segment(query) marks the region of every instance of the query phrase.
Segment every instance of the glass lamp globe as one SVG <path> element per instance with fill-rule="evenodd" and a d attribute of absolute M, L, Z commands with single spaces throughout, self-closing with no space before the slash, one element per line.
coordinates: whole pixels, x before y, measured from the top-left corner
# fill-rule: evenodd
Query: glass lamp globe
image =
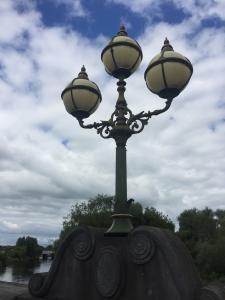
<path fill-rule="evenodd" d="M 68 113 L 69 113 L 78 119 L 83 119 L 88 117 L 95 112 L 99 105 L 102 99 L 100 90 L 96 84 L 88 79 L 88 75 L 87 75 L 85 67 L 83 66 L 80 73 L 79 73 L 77 78 L 73 79 L 71 83 L 62 91 L 61 97 L 64 103 L 66 109 Z"/>
<path fill-rule="evenodd" d="M 121 25 L 120 30 L 112 39 L 109 43 L 103 50 L 101 56 L 102 61 L 105 67 L 106 72 L 111 75 L 119 79 L 124 79 L 129 77 L 139 66 L 143 56 L 141 48 L 137 41 L 129 37 L 123 25 Z"/>
<path fill-rule="evenodd" d="M 185 88 L 189 81 L 191 77 L 193 72 L 193 68 L 191 62 L 185 57 L 179 53 L 174 51 L 167 38 L 166 38 L 163 46 L 160 53 L 153 58 L 149 64 L 145 72 L 145 78 L 148 89 L 162 98 L 171 99 L 179 95 L 180 92 Z"/>

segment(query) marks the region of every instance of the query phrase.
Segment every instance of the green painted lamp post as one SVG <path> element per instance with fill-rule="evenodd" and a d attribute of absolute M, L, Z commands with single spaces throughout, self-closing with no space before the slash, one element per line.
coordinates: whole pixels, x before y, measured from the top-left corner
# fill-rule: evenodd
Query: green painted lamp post
<path fill-rule="evenodd" d="M 118 79 L 117 85 L 118 97 L 114 111 L 108 120 L 85 125 L 84 119 L 89 117 L 98 107 L 102 99 L 101 93 L 97 85 L 89 79 L 84 67 L 75 79 L 62 91 L 62 97 L 66 110 L 76 118 L 82 128 L 91 129 L 96 129 L 98 134 L 105 139 L 112 138 L 116 141 L 116 173 L 115 200 L 113 222 L 110 228 L 105 233 L 105 229 L 79 226 L 73 229 L 59 246 L 54 260 L 48 273 L 39 273 L 32 276 L 29 282 L 29 291 L 31 295 L 40 299 L 85 300 L 89 298 L 93 299 L 156 300 L 165 299 L 169 300 L 224 299 L 223 294 L 218 299 L 218 287 L 210 286 L 203 288 L 189 253 L 186 248 L 176 235 L 166 230 L 159 228 L 147 226 L 139 226 L 133 229 L 132 222 L 132 217 L 129 213 L 129 208 L 131 201 L 127 199 L 126 142 L 134 134 L 140 133 L 148 123 L 151 117 L 166 112 L 170 107 L 174 98 L 186 87 L 192 75 L 193 69 L 189 60 L 175 51 L 166 38 L 160 53 L 151 60 L 144 75 L 147 86 L 149 90 L 165 100 L 165 105 L 162 109 L 134 114 L 128 107 L 124 96 L 126 83 L 124 80 L 134 73 L 142 61 L 142 51 L 139 44 L 128 36 L 124 26 L 121 26 L 118 33 L 102 51 L 101 57 L 107 73 Z M 17 299 L 35 299 L 21 296 Z"/>
<path fill-rule="evenodd" d="M 90 129 L 95 128 L 100 136 L 106 139 L 113 138 L 116 143 L 116 170 L 115 203 L 112 227 L 107 230 L 106 235 L 127 235 L 133 228 L 131 221 L 132 217 L 129 213 L 129 201 L 127 201 L 127 179 L 126 156 L 126 141 L 134 134 L 140 133 L 148 123 L 149 119 L 153 116 L 161 114 L 169 109 L 173 100 L 187 85 L 191 77 L 193 70 L 192 65 L 188 59 L 175 51 L 166 38 L 160 53 L 153 58 L 149 64 L 145 72 L 145 79 L 148 89 L 162 98 L 166 99 L 165 106 L 161 109 L 135 114 L 127 107 L 127 103 L 124 96 L 126 83 L 124 80 L 134 73 L 140 64 L 142 59 L 142 51 L 140 45 L 133 39 L 128 36 L 124 26 L 121 26 L 117 35 L 113 37 L 109 43 L 102 51 L 101 57 L 107 73 L 117 78 L 118 92 L 118 97 L 114 111 L 109 120 L 91 124 L 84 125 L 84 119 L 89 117 L 98 107 L 102 99 L 101 93 L 97 85 L 89 79 L 84 66 L 78 76 L 62 91 L 62 97 L 66 110 L 77 119 L 82 128 Z"/>

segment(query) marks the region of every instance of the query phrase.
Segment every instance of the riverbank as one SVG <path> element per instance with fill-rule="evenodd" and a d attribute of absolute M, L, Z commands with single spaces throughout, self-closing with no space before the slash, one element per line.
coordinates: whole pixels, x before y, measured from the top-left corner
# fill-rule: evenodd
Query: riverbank
<path fill-rule="evenodd" d="M 7 265 L 6 267 L 2 268 L 0 266 L 0 282 L 10 282 L 22 284 L 27 284 L 31 276 L 35 273 L 39 273 L 48 272 L 51 265 L 52 261 L 48 260 L 49 261 L 41 261 L 32 265 L 25 265 L 21 264 Z"/>

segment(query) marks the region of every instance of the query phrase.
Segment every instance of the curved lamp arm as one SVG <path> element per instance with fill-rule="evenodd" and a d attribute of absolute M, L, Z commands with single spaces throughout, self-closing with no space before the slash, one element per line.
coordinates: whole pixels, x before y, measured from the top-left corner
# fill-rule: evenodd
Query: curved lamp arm
<path fill-rule="evenodd" d="M 100 123 L 94 122 L 95 123 L 85 125 L 83 119 L 78 119 L 79 124 L 82 128 L 89 129 L 93 129 L 93 128 L 97 130 L 97 134 L 100 134 L 101 137 L 105 139 L 107 138 L 111 138 L 111 129 L 113 128 L 113 124 L 111 120 L 111 119 L 108 121 L 101 121 Z"/>
<path fill-rule="evenodd" d="M 150 114 L 150 117 L 154 115 L 158 115 L 166 111 L 170 108 L 171 104 L 172 104 L 173 98 L 169 99 L 166 99 L 168 100 L 164 103 L 166 104 L 164 108 L 156 110 L 155 110 L 152 112 L 149 111 L 148 114 Z"/>
<path fill-rule="evenodd" d="M 101 123 L 93 122 L 95 123 L 85 125 L 84 122 L 84 120 L 82 119 L 78 119 L 77 117 L 77 119 L 79 123 L 80 127 L 87 129 L 92 129 L 93 128 L 97 129 L 98 127 L 98 125 L 99 127 Z"/>
<path fill-rule="evenodd" d="M 155 115 L 158 115 L 167 111 L 170 107 L 172 103 L 173 99 L 167 99 L 166 103 L 165 101 L 165 106 L 161 109 L 154 110 L 153 112 L 149 111 L 146 113 L 143 111 L 135 115 L 132 115 L 129 119 L 127 123 L 129 127 L 132 132 L 132 134 L 136 134 L 141 132 L 144 128 L 145 125 L 147 125 L 150 118 Z"/>

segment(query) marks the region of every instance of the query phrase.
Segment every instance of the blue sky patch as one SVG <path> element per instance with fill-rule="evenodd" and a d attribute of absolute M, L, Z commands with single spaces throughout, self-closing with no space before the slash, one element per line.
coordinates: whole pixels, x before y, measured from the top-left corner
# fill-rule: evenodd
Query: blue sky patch
<path fill-rule="evenodd" d="M 71 17 L 68 10 L 64 4 L 57 5 L 52 2 L 48 1 L 40 1 L 36 4 L 38 9 L 42 15 L 42 19 L 43 23 L 47 26 L 56 26 L 65 25 L 70 27 L 74 30 L 78 30 L 88 38 L 96 38 L 99 34 L 103 34 L 107 36 L 115 35 L 120 24 L 124 22 L 132 25 L 129 29 L 129 33 L 133 36 L 138 36 L 143 31 L 146 22 L 145 18 L 138 15 L 129 11 L 122 5 L 118 4 L 106 3 L 101 0 L 92 0 L 87 2 L 85 7 L 89 15 L 85 17 L 74 16 L 76 17 Z"/>
<path fill-rule="evenodd" d="M 157 21 L 157 19 L 155 19 L 155 22 L 159 22 L 161 20 L 168 23 L 172 24 L 176 24 L 180 23 L 191 16 L 191 14 L 185 12 L 177 8 L 173 3 L 169 2 L 164 2 L 160 7 L 160 8 L 162 14 Z"/>
<path fill-rule="evenodd" d="M 224 27 L 225 25 L 225 21 L 220 19 L 221 18 L 217 17 L 213 16 L 215 17 L 210 17 L 203 20 L 202 21 L 202 27 L 208 28 L 212 27 L 217 28 Z"/>
<path fill-rule="evenodd" d="M 51 131 L 52 127 L 49 125 L 45 124 L 41 124 L 38 126 L 40 130 L 46 133 L 50 131 Z"/>
<path fill-rule="evenodd" d="M 66 147 L 68 147 L 69 139 L 64 139 L 60 142 Z"/>

